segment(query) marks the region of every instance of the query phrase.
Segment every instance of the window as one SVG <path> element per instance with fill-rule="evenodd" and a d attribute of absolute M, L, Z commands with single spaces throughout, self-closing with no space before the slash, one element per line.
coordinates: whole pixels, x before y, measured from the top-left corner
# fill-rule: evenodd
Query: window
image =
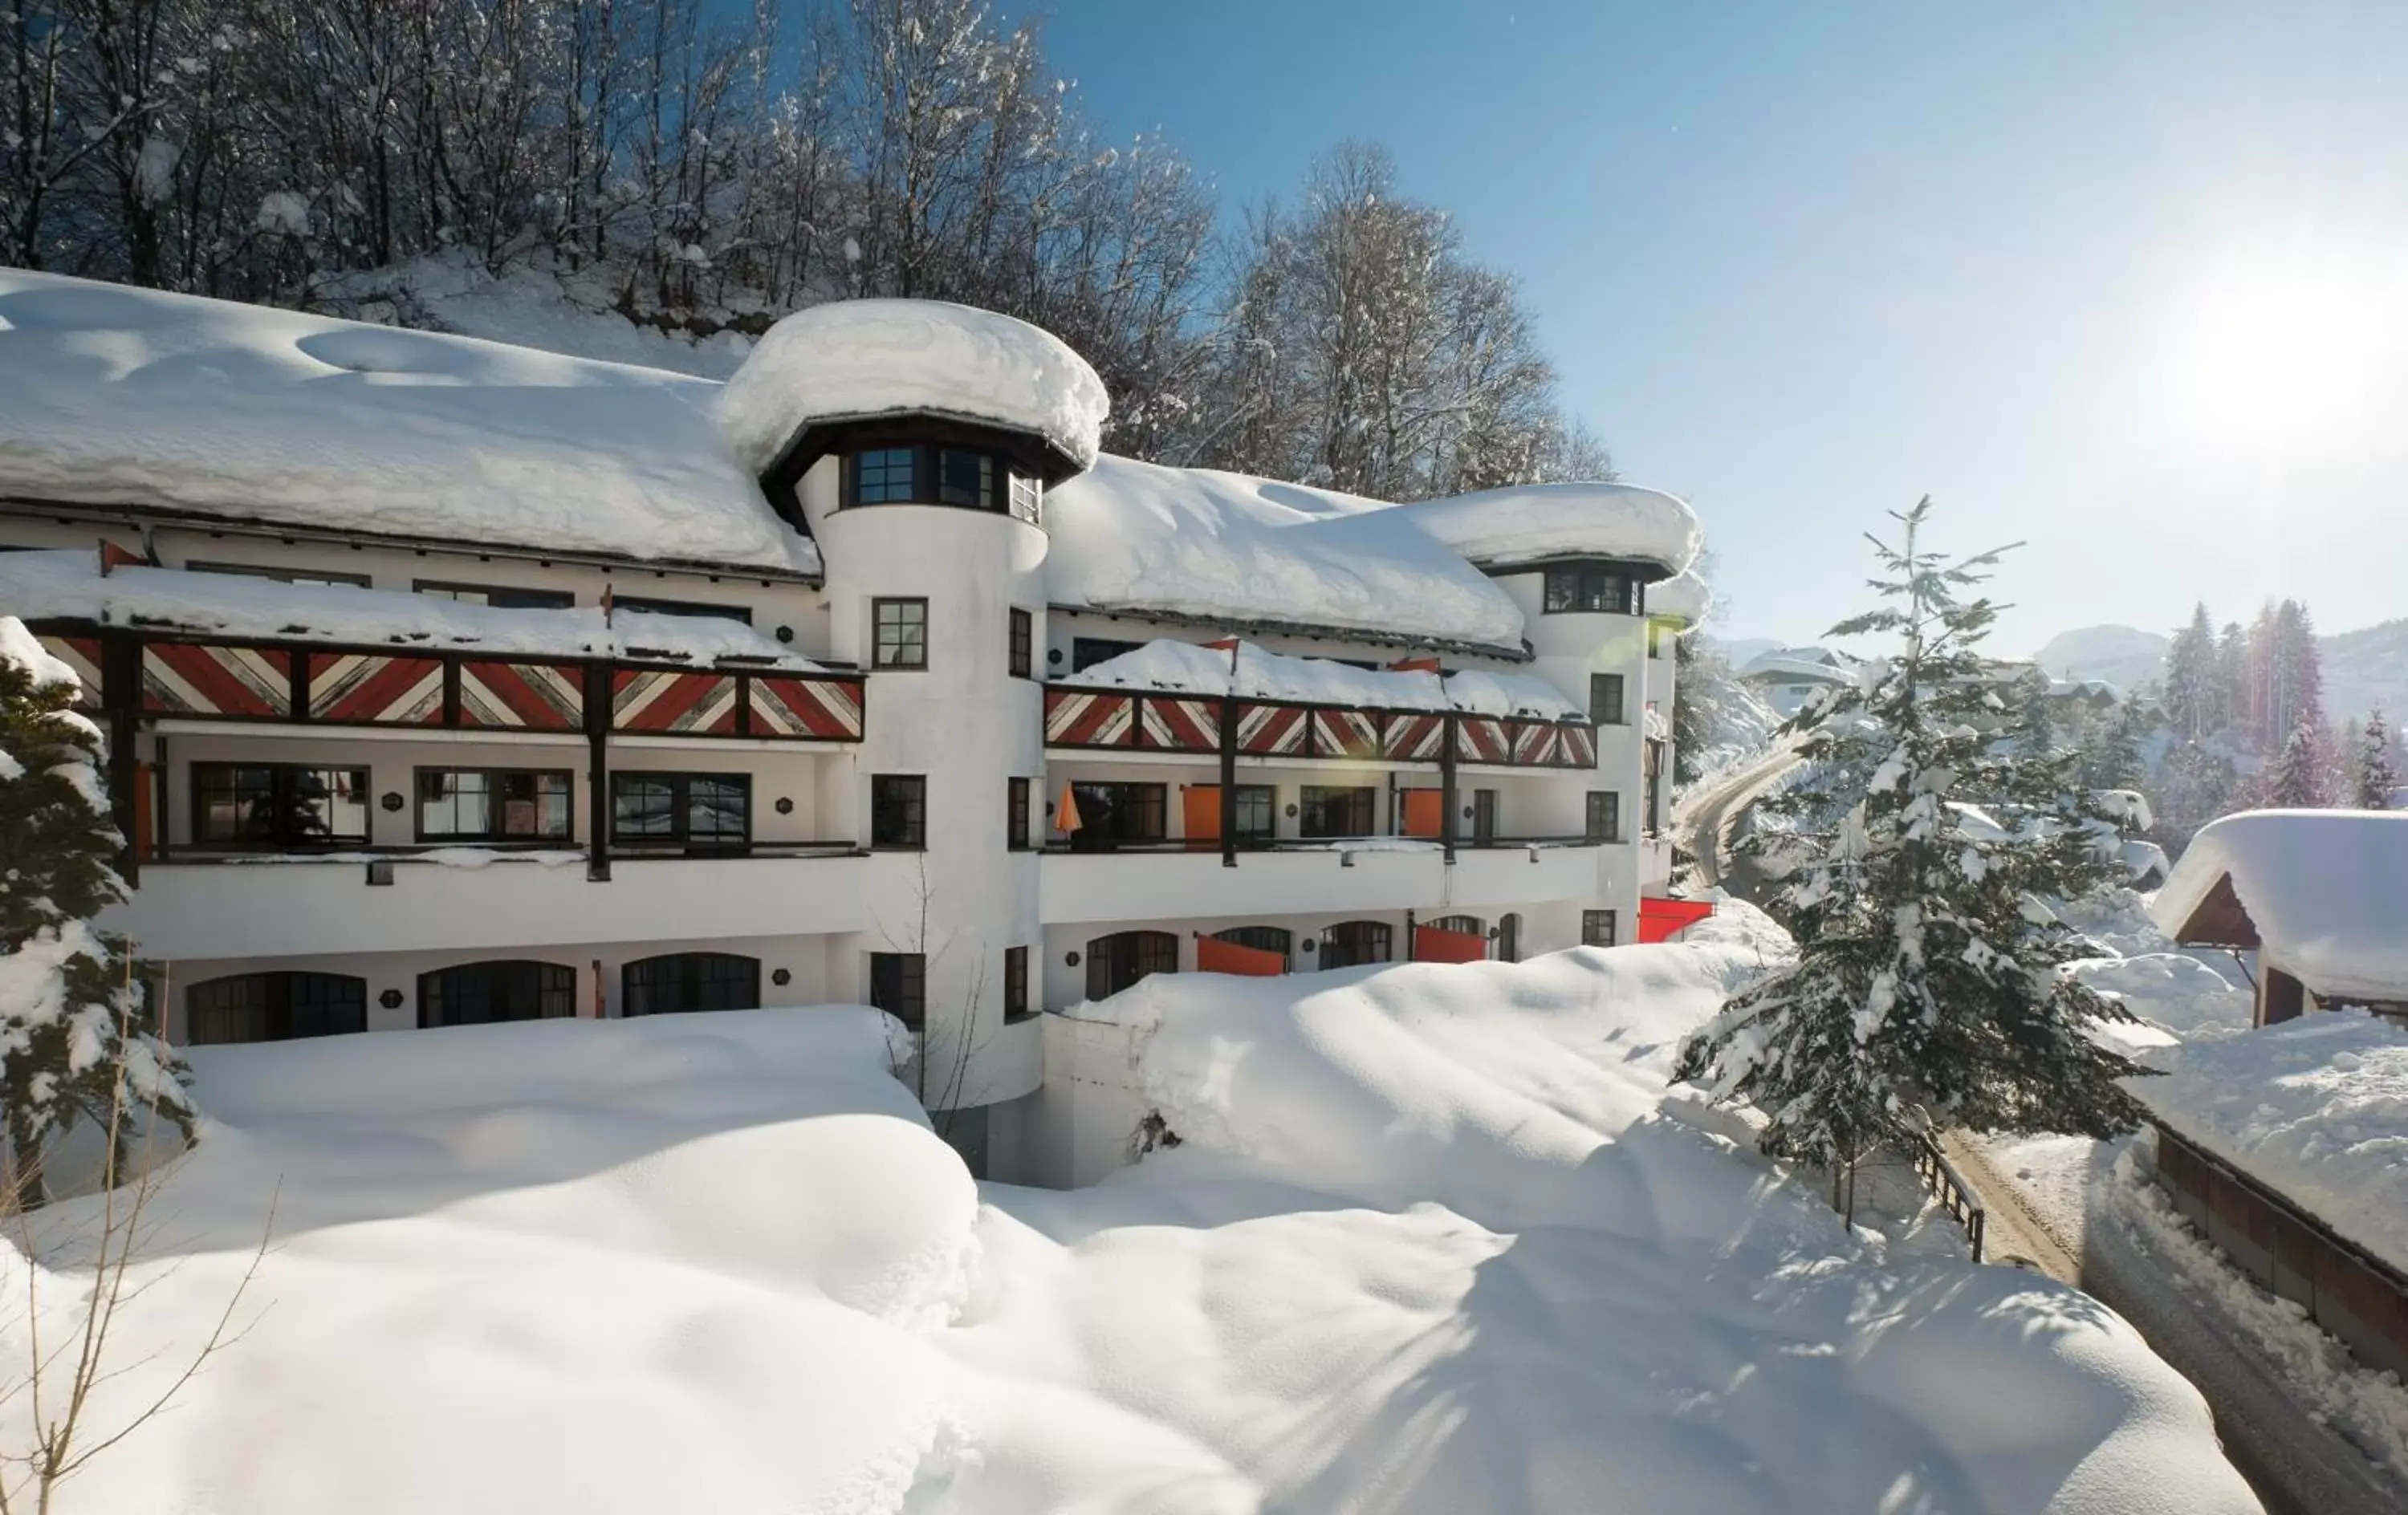
<path fill-rule="evenodd" d="M 1214 939 L 1254 950 L 1276 953 L 1284 958 L 1289 955 L 1293 942 L 1292 933 L 1285 929 L 1265 925 L 1250 925 L 1225 929 L 1213 934 Z"/>
<path fill-rule="evenodd" d="M 354 976 L 280 971 L 229 977 L 194 983 L 187 991 L 187 1042 L 194 1046 L 265 1042 L 366 1031 L 366 979 Z"/>
<path fill-rule="evenodd" d="M 1660 739 L 1650 739 L 1643 746 L 1643 812 L 1642 830 L 1650 836 L 1657 835 L 1661 827 L 1662 772 L 1664 742 Z"/>
<path fill-rule="evenodd" d="M 1233 786 L 1228 821 L 1233 837 L 1242 840 L 1270 840 L 1276 836 L 1276 788 L 1270 785 L 1242 784 Z"/>
<path fill-rule="evenodd" d="M 1039 478 L 1015 471 L 1010 475 L 1010 513 L 1033 524 L 1041 524 L 1043 484 Z"/>
<path fill-rule="evenodd" d="M 1178 937 L 1165 931 L 1126 931 L 1089 941 L 1086 958 L 1086 996 L 1096 1001 L 1125 990 L 1152 974 L 1177 972 Z"/>
<path fill-rule="evenodd" d="M 1472 843 L 1476 846 L 1485 846 L 1495 842 L 1497 836 L 1499 791 L 1493 789 L 1477 789 L 1472 795 Z"/>
<path fill-rule="evenodd" d="M 1073 849 L 1108 849 L 1115 844 L 1155 842 L 1166 836 L 1167 785 L 1160 783 L 1090 781 L 1071 785 L 1080 825 L 1069 835 Z"/>
<path fill-rule="evenodd" d="M 908 1027 L 917 1029 L 924 1024 L 925 995 L 925 958 L 924 953 L 877 952 L 870 953 L 870 1005 L 895 1016 Z"/>
<path fill-rule="evenodd" d="M 1010 677 L 1025 679 L 1033 675 L 1033 617 L 1030 611 L 1015 607 L 1009 611 L 1008 672 Z"/>
<path fill-rule="evenodd" d="M 620 771 L 611 775 L 613 842 L 639 846 L 682 847 L 692 850 L 738 850 L 749 845 L 750 775 Z"/>
<path fill-rule="evenodd" d="M 1432 919 L 1425 923 L 1429 929 L 1484 937 L 1486 930 L 1484 922 L 1479 918 L 1463 915 L 1450 915 Z"/>
<path fill-rule="evenodd" d="M 1301 793 L 1299 830 L 1302 836 L 1312 838 L 1369 836 L 1375 833 L 1374 807 L 1375 791 L 1369 787 L 1345 787 L 1304 786 Z"/>
<path fill-rule="evenodd" d="M 937 503 L 991 510 L 998 508 L 996 478 L 998 465 L 993 455 L 963 450 L 942 449 L 937 451 Z"/>
<path fill-rule="evenodd" d="M 368 575 L 299 568 L 255 565 L 188 560 L 183 566 L 186 571 L 260 578 L 288 584 L 369 587 L 371 580 Z"/>
<path fill-rule="evenodd" d="M 1095 665 L 1138 650 L 1143 644 L 1128 641 L 1092 637 L 1075 637 L 1072 648 L 1072 672 L 1082 671 Z"/>
<path fill-rule="evenodd" d="M 853 456 L 848 470 L 852 485 L 847 503 L 854 505 L 910 502 L 917 499 L 917 450 L 910 448 L 889 448 L 866 450 Z"/>
<path fill-rule="evenodd" d="M 368 836 L 368 770 L 310 767 L 286 765 L 194 764 L 192 772 L 194 791 L 194 835 L 197 844 L 240 847 L 298 848 L 366 843 Z"/>
<path fill-rule="evenodd" d="M 714 951 L 659 955 L 629 963 L 623 969 L 623 1016 L 756 1008 L 760 1005 L 760 965 L 757 958 Z"/>
<path fill-rule="evenodd" d="M 575 606 L 575 595 L 569 591 L 480 585 L 424 580 L 416 580 L 413 586 L 415 593 L 468 604 L 509 608 L 566 608 Z"/>
<path fill-rule="evenodd" d="M 873 775 L 871 780 L 871 846 L 887 848 L 918 849 L 925 847 L 925 777 L 915 775 Z"/>
<path fill-rule="evenodd" d="M 880 598 L 873 601 L 874 637 L 873 642 L 873 668 L 924 669 L 927 665 L 926 633 L 927 603 L 925 599 Z"/>
<path fill-rule="evenodd" d="M 1319 965 L 1323 970 L 1389 962 L 1392 930 L 1387 923 L 1374 921 L 1354 921 L 1332 925 L 1323 932 Z"/>
<path fill-rule="evenodd" d="M 1005 1019 L 1008 1022 L 1025 1018 L 1029 1014 L 1028 972 L 1028 950 L 1025 945 L 1005 949 L 1004 959 L 1003 1004 Z"/>
<path fill-rule="evenodd" d="M 1518 913 L 1507 913 L 1498 922 L 1497 960 L 1510 963 L 1520 961 L 1520 941 L 1522 920 Z"/>
<path fill-rule="evenodd" d="M 1617 914 L 1612 909 L 1584 909 L 1582 915 L 1582 945 L 1593 947 L 1612 947 L 1617 945 Z"/>
<path fill-rule="evenodd" d="M 420 1026 L 437 1027 L 568 1017 L 575 1013 L 575 974 L 568 966 L 534 961 L 513 960 L 467 964 L 422 975 L 418 981 Z"/>
<path fill-rule="evenodd" d="M 1619 843 L 1622 839 L 1618 792 L 1591 791 L 1586 793 L 1584 837 L 1590 843 Z"/>
<path fill-rule="evenodd" d="M 1625 700 L 1625 676 L 1618 674 L 1591 674 L 1589 683 L 1589 718 L 1598 724 L 1625 724 L 1627 721 Z"/>
<path fill-rule="evenodd" d="M 1598 565 L 1571 565 L 1545 570 L 1543 608 L 1546 613 L 1636 613 L 1635 587 L 1628 574 Z"/>
<path fill-rule="evenodd" d="M 676 617 L 728 620 L 749 625 L 752 621 L 752 612 L 749 607 L 707 602 L 698 602 L 629 595 L 613 594 L 613 609 Z"/>
<path fill-rule="evenodd" d="M 1010 850 L 1026 850 L 1030 844 L 1030 812 L 1031 780 L 1025 778 L 1012 778 L 1008 780 L 1008 803 L 1007 845 Z"/>
<path fill-rule="evenodd" d="M 568 772 L 471 769 L 420 769 L 417 773 L 418 802 L 417 834 L 420 840 L 566 840 L 571 836 L 571 781 Z"/>

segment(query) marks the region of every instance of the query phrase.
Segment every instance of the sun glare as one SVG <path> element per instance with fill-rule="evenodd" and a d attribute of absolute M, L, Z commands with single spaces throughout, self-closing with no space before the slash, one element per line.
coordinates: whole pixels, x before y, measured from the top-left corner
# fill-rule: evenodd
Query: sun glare
<path fill-rule="evenodd" d="M 2312 441 L 2346 427 L 2365 414 L 2403 357 L 2403 304 L 2397 287 L 2339 269 L 2282 268 L 2229 274 L 2202 284 L 2186 309 L 2175 379 L 2183 412 L 2190 423 L 2243 445 L 2276 446 Z"/>

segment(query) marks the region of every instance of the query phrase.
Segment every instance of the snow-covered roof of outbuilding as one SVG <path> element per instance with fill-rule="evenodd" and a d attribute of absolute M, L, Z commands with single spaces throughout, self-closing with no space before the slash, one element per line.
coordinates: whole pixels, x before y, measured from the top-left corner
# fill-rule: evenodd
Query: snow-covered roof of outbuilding
<path fill-rule="evenodd" d="M 801 432 L 815 425 L 905 414 L 926 414 L 992 425 L 1041 437 L 1080 470 L 1093 465 L 1110 402 L 1102 381 L 1084 359 L 1051 333 L 1008 315 L 939 301 L 864 299 L 823 303 L 782 318 L 765 334 L 726 385 L 719 402 L 720 418 L 741 460 L 758 476 L 778 462 Z"/>
<path fill-rule="evenodd" d="M 1380 709 L 1466 713 L 1556 721 L 1582 719 L 1586 710 L 1547 681 L 1531 675 L 1460 670 L 1443 676 L 1426 671 L 1362 668 L 1337 661 L 1274 654 L 1241 640 L 1232 651 L 1170 639 L 1159 639 L 1056 680 L 1071 686 L 1143 690 Z"/>
<path fill-rule="evenodd" d="M 1104 454 L 1090 472 L 1048 493 L 1045 511 L 1052 541 L 1046 565 L 1051 599 L 1067 607 L 1199 619 L 1222 625 L 1353 631 L 1375 639 L 1460 644 L 1519 653 L 1525 626 L 1520 609 L 1503 589 L 1400 510 L 1355 496 L 1212 470 L 1171 468 Z"/>
<path fill-rule="evenodd" d="M 141 507 L 220 521 L 797 575 L 819 572 L 815 546 L 779 519 L 727 444 L 711 408 L 717 386 L 675 375 L 452 336 L 0 267 L 0 493 L 48 502 Z"/>
<path fill-rule="evenodd" d="M 2223 817 L 2198 832 L 2157 895 L 2150 911 L 2157 925 L 2178 940 L 2205 941 L 2240 924 L 2268 957 L 2318 995 L 2388 1001 L 2408 999 L 2408 813 L 2339 810 L 2259 810 Z M 2223 921 L 2227 890 L 2246 922 Z"/>
<path fill-rule="evenodd" d="M 1564 482 L 1515 486 L 1391 507 L 1475 564 L 1493 568 L 1569 556 L 1598 556 L 1654 563 L 1672 576 L 1691 567 L 1702 545 L 1702 532 L 1692 507 L 1676 496 L 1651 489 L 1613 483 Z"/>
<path fill-rule="evenodd" d="M 1781 649 L 1758 655 L 1737 671 L 1741 679 L 1766 679 L 1781 681 L 1811 680 L 1835 683 L 1847 681 L 1853 677 L 1854 660 L 1843 662 L 1840 655 L 1819 648 Z"/>

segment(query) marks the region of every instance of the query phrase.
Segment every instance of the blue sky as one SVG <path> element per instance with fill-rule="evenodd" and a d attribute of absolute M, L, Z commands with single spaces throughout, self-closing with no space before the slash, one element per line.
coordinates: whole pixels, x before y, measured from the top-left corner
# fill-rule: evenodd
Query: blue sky
<path fill-rule="evenodd" d="M 1626 478 L 1687 494 L 1708 522 L 1733 636 L 1810 636 L 1863 603 L 1864 532 L 1925 492 L 1937 497 L 1943 542 L 1968 548 L 2028 539 L 2000 579 L 2001 651 L 2028 651 L 2056 630 L 2109 621 L 2169 630 L 2199 597 L 2234 620 L 2272 594 L 2303 596 L 2327 632 L 2408 614 L 2408 388 L 2401 380 L 2408 244 L 2408 4 L 1465 4 L 1458 0 L 1057 0 L 1044 7 L 1048 54 L 1112 133 L 1161 130 L 1215 179 L 1229 209 L 1287 189 L 1316 152 L 1350 135 L 1388 144 L 1412 193 L 1454 211 L 1474 254 L 1520 275 L 1572 407 L 1606 437 Z"/>

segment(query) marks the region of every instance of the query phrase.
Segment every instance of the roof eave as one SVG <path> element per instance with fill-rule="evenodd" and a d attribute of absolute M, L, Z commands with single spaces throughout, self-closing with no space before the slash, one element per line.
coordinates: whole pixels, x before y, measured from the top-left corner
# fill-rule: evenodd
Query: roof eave
<path fill-rule="evenodd" d="M 1332 624 L 1268 619 L 1242 620 L 1170 611 L 1127 604 L 1054 602 L 1049 607 L 1066 613 L 1125 617 L 1164 624 L 1216 630 L 1239 636 L 1300 636 L 1414 650 L 1491 657 L 1518 663 L 1533 661 L 1535 654 L 1526 640 L 1511 646 L 1467 639 L 1423 636 Z"/>

